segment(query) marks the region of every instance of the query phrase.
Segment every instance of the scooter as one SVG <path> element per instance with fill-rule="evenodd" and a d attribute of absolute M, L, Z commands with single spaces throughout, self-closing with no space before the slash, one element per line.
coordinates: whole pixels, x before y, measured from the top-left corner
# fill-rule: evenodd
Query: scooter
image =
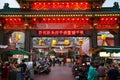
<path fill-rule="evenodd" d="M 40 64 L 38 68 L 38 74 L 45 73 L 49 74 L 51 71 L 51 69 L 49 65 L 47 64 Z"/>
<path fill-rule="evenodd" d="M 82 72 L 82 67 L 77 67 L 75 68 L 74 79 L 77 80 L 84 80 L 83 71 Z"/>

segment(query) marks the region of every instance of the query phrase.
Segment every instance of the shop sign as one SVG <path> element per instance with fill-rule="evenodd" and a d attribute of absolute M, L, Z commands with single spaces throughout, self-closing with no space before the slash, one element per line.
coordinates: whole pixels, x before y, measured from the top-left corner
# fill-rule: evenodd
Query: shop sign
<path fill-rule="evenodd" d="M 0 45 L 0 48 L 7 48 L 9 46 L 7 45 Z"/>
<path fill-rule="evenodd" d="M 16 54 L 12 56 L 14 57 L 12 58 L 23 58 L 23 55 L 18 54 Z"/>
<path fill-rule="evenodd" d="M 112 57 L 116 58 L 120 58 L 120 53 L 112 53 L 111 56 Z"/>
<path fill-rule="evenodd" d="M 110 53 L 102 52 L 100 52 L 99 55 L 101 57 L 110 57 Z"/>

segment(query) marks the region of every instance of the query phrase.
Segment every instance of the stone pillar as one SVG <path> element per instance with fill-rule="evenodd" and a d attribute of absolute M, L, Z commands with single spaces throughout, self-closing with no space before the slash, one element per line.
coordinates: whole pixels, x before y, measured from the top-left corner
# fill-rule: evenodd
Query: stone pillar
<path fill-rule="evenodd" d="M 91 45 L 90 44 L 91 48 L 96 48 L 97 46 L 97 31 L 98 30 L 95 29 L 91 30 L 91 34 L 90 43 Z"/>
<path fill-rule="evenodd" d="M 24 50 L 30 52 L 31 44 L 31 37 L 30 32 L 31 32 L 29 28 L 27 27 L 26 31 L 25 32 L 25 46 Z"/>
<path fill-rule="evenodd" d="M 116 34 L 114 34 L 114 46 L 120 46 L 120 31 L 118 35 L 118 33 Z"/>
<path fill-rule="evenodd" d="M 96 48 L 97 46 L 97 31 L 95 27 L 98 26 L 96 25 L 98 24 L 93 22 L 93 29 L 91 30 L 90 43 L 90 48 Z M 95 60 L 96 54 L 92 54 L 91 52 L 91 57 L 90 62 L 92 60 L 93 62 L 94 58 Z"/>
<path fill-rule="evenodd" d="M 3 45 L 8 45 L 8 42 L 10 34 L 4 34 L 3 37 Z"/>
<path fill-rule="evenodd" d="M 115 46 L 120 46 L 120 22 L 119 25 L 118 31 L 116 35 L 114 35 L 114 40 Z"/>
<path fill-rule="evenodd" d="M 97 46 L 97 31 L 98 30 L 95 29 L 91 30 L 90 45 L 90 48 L 96 48 Z M 97 54 L 93 54 L 92 52 L 91 56 L 91 60 L 94 60 L 96 55 Z"/>
<path fill-rule="evenodd" d="M 97 29 L 96 31 L 97 22 L 94 22 L 93 20 L 93 29 L 91 30 L 90 43 L 90 47 L 92 48 L 96 48 L 97 46 Z"/>
<path fill-rule="evenodd" d="M 4 37 L 4 31 L 3 26 L 0 26 L 0 44 L 3 44 L 4 40 L 3 41 Z"/>

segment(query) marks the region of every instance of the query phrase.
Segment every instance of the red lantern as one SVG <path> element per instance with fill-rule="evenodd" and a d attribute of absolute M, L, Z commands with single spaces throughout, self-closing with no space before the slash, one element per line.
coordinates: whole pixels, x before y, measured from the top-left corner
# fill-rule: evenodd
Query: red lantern
<path fill-rule="evenodd" d="M 71 35 L 71 31 L 68 31 L 68 35 Z"/>
<path fill-rule="evenodd" d="M 72 31 L 72 35 L 75 35 L 75 31 Z"/>
<path fill-rule="evenodd" d="M 53 31 L 51 31 L 51 34 L 54 35 L 56 33 Z"/>
<path fill-rule="evenodd" d="M 80 34 L 83 35 L 84 33 L 84 31 L 80 30 Z"/>
<path fill-rule="evenodd" d="M 63 33 L 63 31 L 60 31 L 60 35 L 64 34 Z"/>
<path fill-rule="evenodd" d="M 63 31 L 63 34 L 66 35 L 68 34 L 67 31 Z"/>

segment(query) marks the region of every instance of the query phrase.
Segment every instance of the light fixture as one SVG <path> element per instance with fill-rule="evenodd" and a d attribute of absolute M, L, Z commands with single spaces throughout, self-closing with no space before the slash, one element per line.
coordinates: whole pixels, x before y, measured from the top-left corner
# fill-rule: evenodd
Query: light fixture
<path fill-rule="evenodd" d="M 106 35 L 104 34 L 102 34 L 101 37 L 102 40 L 106 40 Z"/>
<path fill-rule="evenodd" d="M 101 36 L 102 41 L 103 39 L 102 46 L 107 46 L 108 45 L 106 41 L 106 36 L 107 35 L 103 34 Z"/>
<path fill-rule="evenodd" d="M 53 46 L 57 44 L 57 41 L 56 40 L 52 40 L 52 44 Z"/>
<path fill-rule="evenodd" d="M 21 37 L 21 33 L 20 35 L 19 33 L 15 35 L 15 38 L 18 40 L 20 40 L 22 36 Z"/>
<path fill-rule="evenodd" d="M 70 43 L 70 41 L 68 40 L 64 40 L 64 44 L 66 45 L 69 45 Z"/>
<path fill-rule="evenodd" d="M 79 40 L 79 45 L 82 45 L 83 44 L 83 40 Z"/>
<path fill-rule="evenodd" d="M 39 41 L 39 45 L 44 45 L 44 42 L 41 38 Z"/>

